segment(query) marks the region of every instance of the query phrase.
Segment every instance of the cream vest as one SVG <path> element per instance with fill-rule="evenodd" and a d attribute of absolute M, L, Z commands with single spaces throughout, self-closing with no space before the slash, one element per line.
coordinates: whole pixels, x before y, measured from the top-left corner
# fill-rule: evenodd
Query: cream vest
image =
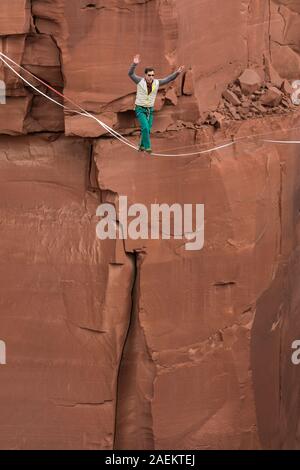
<path fill-rule="evenodd" d="M 146 82 L 145 78 L 143 78 L 137 85 L 137 91 L 135 104 L 140 106 L 149 107 L 153 107 L 156 99 L 159 87 L 159 80 L 155 79 L 152 84 L 152 92 L 148 95 L 147 83 Z"/>

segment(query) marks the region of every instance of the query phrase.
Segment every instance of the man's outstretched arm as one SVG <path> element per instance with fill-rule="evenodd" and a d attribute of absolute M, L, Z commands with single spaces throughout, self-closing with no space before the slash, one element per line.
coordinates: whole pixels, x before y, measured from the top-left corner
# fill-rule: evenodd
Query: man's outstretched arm
<path fill-rule="evenodd" d="M 181 66 L 179 69 L 170 75 L 162 79 L 159 79 L 159 86 L 164 85 L 176 79 L 180 74 L 183 71 L 184 67 L 185 66 Z"/>
<path fill-rule="evenodd" d="M 138 55 L 137 54 L 134 58 L 133 63 L 132 63 L 128 72 L 129 77 L 137 84 L 142 80 L 142 77 L 136 75 L 135 73 L 135 69 L 138 64 L 140 60 L 140 56 Z"/>
<path fill-rule="evenodd" d="M 137 84 L 142 80 L 142 77 L 136 75 L 135 73 L 135 69 L 137 65 L 138 64 L 132 63 L 128 72 L 129 77 Z"/>

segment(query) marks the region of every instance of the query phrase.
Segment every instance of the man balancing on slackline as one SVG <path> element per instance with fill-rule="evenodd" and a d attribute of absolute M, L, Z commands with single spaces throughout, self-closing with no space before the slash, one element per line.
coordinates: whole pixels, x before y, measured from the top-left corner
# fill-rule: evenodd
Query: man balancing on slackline
<path fill-rule="evenodd" d="M 164 85 L 176 79 L 184 69 L 184 66 L 179 67 L 177 71 L 163 79 L 155 79 L 154 77 L 155 73 L 152 67 L 145 68 L 145 73 L 144 78 L 136 75 L 134 70 L 140 61 L 140 56 L 136 55 L 130 68 L 128 74 L 131 79 L 137 84 L 137 91 L 135 105 L 135 114 L 140 123 L 141 129 L 141 137 L 139 151 L 145 151 L 151 154 L 152 150 L 151 148 L 150 133 L 153 121 L 153 113 L 155 100 L 158 92 L 159 86 Z"/>

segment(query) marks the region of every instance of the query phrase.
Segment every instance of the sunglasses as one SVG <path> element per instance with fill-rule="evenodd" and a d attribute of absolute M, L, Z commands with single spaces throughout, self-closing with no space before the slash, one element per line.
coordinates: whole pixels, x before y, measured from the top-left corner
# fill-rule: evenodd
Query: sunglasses
<path fill-rule="evenodd" d="M 148 77 L 154 77 L 154 74 L 147 74 Z"/>

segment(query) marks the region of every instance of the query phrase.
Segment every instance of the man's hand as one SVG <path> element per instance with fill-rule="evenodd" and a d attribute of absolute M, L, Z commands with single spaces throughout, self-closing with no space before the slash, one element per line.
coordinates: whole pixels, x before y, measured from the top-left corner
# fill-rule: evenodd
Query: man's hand
<path fill-rule="evenodd" d="M 177 71 L 179 73 L 183 72 L 185 67 L 184 65 L 182 66 L 180 66 Z"/>
<path fill-rule="evenodd" d="M 140 55 L 138 54 L 134 56 L 133 63 L 138 64 L 139 64 L 140 60 Z"/>

